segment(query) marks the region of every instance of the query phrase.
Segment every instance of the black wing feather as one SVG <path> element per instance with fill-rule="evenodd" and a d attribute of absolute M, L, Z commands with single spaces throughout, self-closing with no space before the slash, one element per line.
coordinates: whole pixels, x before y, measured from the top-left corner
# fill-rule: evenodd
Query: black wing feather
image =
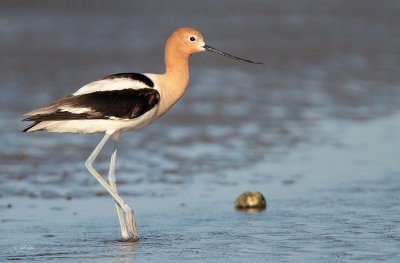
<path fill-rule="evenodd" d="M 58 107 L 84 108 L 88 108 L 92 109 L 83 113 L 75 113 L 60 109 L 48 114 L 40 114 L 28 117 L 23 121 L 33 121 L 37 122 L 44 121 L 69 120 L 86 119 L 133 119 L 138 117 L 150 110 L 160 102 L 160 95 L 157 90 L 149 88 L 144 88 L 142 89 L 129 89 L 105 91 L 99 91 L 91 93 L 67 97 L 60 100 Z"/>

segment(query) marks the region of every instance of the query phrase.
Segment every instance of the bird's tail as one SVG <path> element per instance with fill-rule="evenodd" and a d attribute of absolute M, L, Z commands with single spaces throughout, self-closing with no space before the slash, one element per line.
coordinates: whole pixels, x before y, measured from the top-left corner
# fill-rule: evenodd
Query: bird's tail
<path fill-rule="evenodd" d="M 33 123 L 24 129 L 22 132 L 31 132 L 36 131 L 39 129 L 35 129 L 35 125 L 36 126 L 41 122 L 35 122 Z"/>

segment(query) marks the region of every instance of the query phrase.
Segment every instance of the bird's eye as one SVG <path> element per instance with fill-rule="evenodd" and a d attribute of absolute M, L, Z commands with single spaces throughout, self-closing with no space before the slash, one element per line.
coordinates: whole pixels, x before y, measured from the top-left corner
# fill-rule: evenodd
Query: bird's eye
<path fill-rule="evenodd" d="M 196 39 L 194 36 L 192 36 L 188 39 L 190 39 L 190 41 L 194 42 Z"/>

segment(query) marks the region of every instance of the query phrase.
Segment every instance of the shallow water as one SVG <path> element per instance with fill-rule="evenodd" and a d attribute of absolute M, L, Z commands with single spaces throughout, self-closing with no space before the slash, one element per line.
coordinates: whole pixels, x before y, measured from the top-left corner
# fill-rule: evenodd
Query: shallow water
<path fill-rule="evenodd" d="M 254 261 L 287 262 L 399 261 L 400 257 L 399 202 L 400 185 L 398 159 L 400 148 L 397 138 L 400 131 L 399 101 L 400 36 L 398 32 L 400 4 L 395 1 L 337 1 L 333 2 L 303 1 L 201 2 L 166 7 L 164 2 L 150 1 L 145 5 L 120 1 L 71 1 L 63 4 L 50 1 L 3 1 L 0 11 L 0 61 L 2 95 L 0 101 L 0 260 L 88 262 L 131 261 L 161 262 L 191 261 L 232 262 Z M 162 119 L 140 132 L 123 134 L 119 150 L 117 176 L 121 196 L 135 209 L 141 239 L 137 244 L 119 242 L 117 219 L 111 199 L 85 170 L 83 163 L 102 135 L 20 134 L 25 124 L 19 121 L 24 113 L 42 104 L 73 92 L 88 81 L 117 72 L 162 72 L 163 43 L 170 32 L 182 25 L 194 26 L 202 31 L 208 44 L 239 56 L 266 62 L 265 66 L 251 65 L 208 54 L 195 54 L 191 62 L 191 86 L 181 101 Z M 268 210 L 254 214 L 235 212 L 232 201 L 245 190 L 258 190 L 266 195 Z M 104 174 L 107 169 L 110 148 L 106 146 L 96 165 Z"/>

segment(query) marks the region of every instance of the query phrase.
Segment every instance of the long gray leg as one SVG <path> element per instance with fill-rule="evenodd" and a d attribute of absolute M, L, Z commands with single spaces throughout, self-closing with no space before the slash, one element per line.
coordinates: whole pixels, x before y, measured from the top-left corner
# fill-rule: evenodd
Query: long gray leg
<path fill-rule="evenodd" d="M 113 138 L 114 140 L 113 149 L 111 157 L 109 173 L 108 177 L 111 188 L 117 195 L 118 193 L 116 183 L 115 170 L 116 162 L 117 148 L 118 138 Z M 124 220 L 124 215 L 122 209 L 118 204 L 116 201 L 115 204 L 121 229 L 121 235 L 123 240 L 125 240 L 129 239 L 129 235 Z"/>
<path fill-rule="evenodd" d="M 139 239 L 137 232 L 135 223 L 135 219 L 131 208 L 120 198 L 118 194 L 113 191 L 112 189 L 97 171 L 94 169 L 93 164 L 94 161 L 105 144 L 112 135 L 112 133 L 106 133 L 103 138 L 88 158 L 85 163 L 87 169 L 98 181 L 108 192 L 114 199 L 117 204 L 122 208 L 124 212 L 127 225 L 132 235 L 132 239 L 135 240 Z"/>

